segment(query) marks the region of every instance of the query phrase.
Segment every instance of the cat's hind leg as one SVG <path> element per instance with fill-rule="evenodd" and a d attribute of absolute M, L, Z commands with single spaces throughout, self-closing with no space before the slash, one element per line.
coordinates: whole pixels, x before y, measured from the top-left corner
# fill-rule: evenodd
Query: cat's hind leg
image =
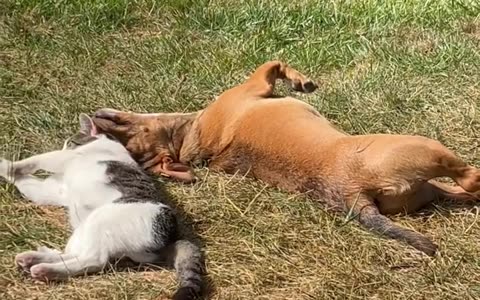
<path fill-rule="evenodd" d="M 87 256 L 68 256 L 71 258 L 53 263 L 40 263 L 35 265 L 30 268 L 30 273 L 33 279 L 43 281 L 57 281 L 64 280 L 70 277 L 81 275 L 86 275 L 90 273 L 101 271 L 105 266 L 109 260 L 101 260 L 103 259 L 92 254 Z"/>
<path fill-rule="evenodd" d="M 102 240 L 106 234 L 101 225 L 103 225 L 88 219 L 75 229 L 67 244 L 64 254 L 55 256 L 61 259 L 46 259 L 29 267 L 30 274 L 33 279 L 41 281 L 58 281 L 67 279 L 69 277 L 100 271 L 108 262 L 110 255 L 110 250 L 107 245 L 102 244 Z M 31 253 L 27 253 L 27 258 L 31 255 Z M 99 218 L 93 218 L 94 221 Z M 39 256 L 39 253 L 34 254 Z"/>
<path fill-rule="evenodd" d="M 146 250 L 151 246 L 155 244 L 152 237 L 153 219 L 158 213 L 158 205 L 143 203 L 137 203 L 119 204 L 115 203 L 102 206 L 93 211 L 75 230 L 66 246 L 65 253 L 72 255 L 72 258 L 57 263 L 41 263 L 33 266 L 30 270 L 33 279 L 47 281 L 63 280 L 70 277 L 101 271 L 111 259 L 126 256 L 130 253 L 140 253 Z"/>
<path fill-rule="evenodd" d="M 36 280 L 45 281 L 55 281 L 64 280 L 70 277 L 100 271 L 108 262 L 110 250 L 101 242 L 103 236 L 107 234 L 99 224 L 88 224 L 88 219 L 76 229 L 70 238 L 65 249 L 65 254 L 61 256 L 62 260 L 52 261 L 45 261 L 31 266 L 30 271 L 31 277 Z M 97 233 L 93 230 L 92 226 L 97 226 Z"/>
<path fill-rule="evenodd" d="M 22 268 L 26 272 L 30 272 L 30 268 L 35 265 L 41 263 L 50 263 L 59 262 L 71 258 L 72 256 L 67 254 L 63 254 L 60 251 L 42 246 L 43 247 L 39 247 L 37 251 L 27 251 L 19 254 L 15 256 L 15 261 L 18 267 Z"/>

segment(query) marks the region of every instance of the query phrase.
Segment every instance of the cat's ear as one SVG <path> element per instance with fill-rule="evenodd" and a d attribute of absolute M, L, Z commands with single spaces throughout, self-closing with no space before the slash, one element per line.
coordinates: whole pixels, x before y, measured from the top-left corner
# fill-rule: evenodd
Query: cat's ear
<path fill-rule="evenodd" d="M 80 131 L 83 133 L 92 136 L 97 135 L 98 132 L 96 126 L 93 121 L 87 114 L 82 113 L 79 115 Z"/>

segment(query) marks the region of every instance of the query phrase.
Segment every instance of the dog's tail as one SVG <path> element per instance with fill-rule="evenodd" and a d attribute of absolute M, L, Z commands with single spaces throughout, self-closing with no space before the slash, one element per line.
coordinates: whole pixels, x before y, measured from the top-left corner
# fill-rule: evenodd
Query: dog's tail
<path fill-rule="evenodd" d="M 174 300 L 187 300 L 200 299 L 203 288 L 203 270 L 204 272 L 202 252 L 199 247 L 187 240 L 177 240 L 176 242 L 169 246 L 168 257 L 169 263 L 171 263 L 175 269 L 179 283 L 179 288 L 176 292 L 173 297 Z"/>
<path fill-rule="evenodd" d="M 377 232 L 391 238 L 404 241 L 415 248 L 425 253 L 430 256 L 434 255 L 438 247 L 438 246 L 425 236 L 412 230 L 399 226 L 387 217 L 381 214 L 376 206 L 367 206 L 360 210 L 358 217 L 359 221 L 361 224 L 369 229 Z"/>

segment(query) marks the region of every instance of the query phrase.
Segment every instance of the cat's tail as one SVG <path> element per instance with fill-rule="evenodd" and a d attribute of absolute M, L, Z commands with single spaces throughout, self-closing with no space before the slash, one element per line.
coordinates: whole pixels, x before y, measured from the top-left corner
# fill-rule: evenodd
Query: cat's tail
<path fill-rule="evenodd" d="M 173 265 L 176 271 L 180 287 L 176 292 L 173 297 L 174 300 L 188 300 L 199 299 L 201 296 L 203 288 L 203 273 L 204 271 L 202 254 L 200 248 L 191 242 L 186 240 L 178 240 L 171 246 L 172 250 L 169 256 L 171 257 Z"/>

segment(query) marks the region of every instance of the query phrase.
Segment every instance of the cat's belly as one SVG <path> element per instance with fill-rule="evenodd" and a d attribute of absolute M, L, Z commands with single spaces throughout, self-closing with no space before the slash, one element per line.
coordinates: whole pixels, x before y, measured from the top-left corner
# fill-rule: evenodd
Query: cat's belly
<path fill-rule="evenodd" d="M 90 214 L 94 209 L 95 208 L 91 207 L 74 203 L 72 203 L 68 208 L 69 218 L 70 224 L 74 230 L 78 227 Z"/>
<path fill-rule="evenodd" d="M 87 183 L 83 182 L 72 182 L 65 186 L 65 197 L 67 198 L 69 215 L 71 226 L 75 228 L 88 217 L 92 211 L 99 207 L 113 202 L 121 197 L 121 193 L 116 189 L 103 181 L 93 180 Z M 85 188 L 87 186 L 90 188 Z"/>

